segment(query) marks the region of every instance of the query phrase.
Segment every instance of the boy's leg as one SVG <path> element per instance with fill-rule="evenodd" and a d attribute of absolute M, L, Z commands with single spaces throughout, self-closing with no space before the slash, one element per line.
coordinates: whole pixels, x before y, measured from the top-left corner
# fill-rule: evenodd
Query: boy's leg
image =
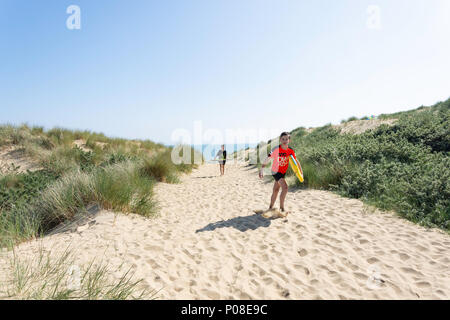
<path fill-rule="evenodd" d="M 282 191 L 280 197 L 280 209 L 284 211 L 284 204 L 285 200 L 288 190 L 288 186 L 284 178 L 281 178 L 279 181 L 280 186 L 281 184 Z"/>
<path fill-rule="evenodd" d="M 277 198 L 278 193 L 280 188 L 280 185 L 278 181 L 275 181 L 273 189 L 272 198 L 271 196 L 271 201 L 269 209 L 272 209 L 274 205 Z"/>

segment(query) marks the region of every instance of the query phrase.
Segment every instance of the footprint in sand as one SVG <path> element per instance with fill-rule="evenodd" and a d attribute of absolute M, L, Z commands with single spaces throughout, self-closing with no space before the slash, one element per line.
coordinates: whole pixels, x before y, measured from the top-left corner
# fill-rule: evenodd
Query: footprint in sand
<path fill-rule="evenodd" d="M 354 272 L 353 274 L 357 279 L 362 280 L 367 280 L 368 278 L 368 276 L 364 274 L 358 272 Z"/>
<path fill-rule="evenodd" d="M 402 253 L 398 253 L 399 256 L 402 261 L 405 261 L 411 258 L 410 257 L 408 254 Z"/>
<path fill-rule="evenodd" d="M 286 242 L 286 241 L 290 240 L 290 236 L 291 238 L 290 234 L 289 234 L 286 232 L 282 232 L 279 234 L 279 238 L 280 237 L 282 241 Z"/>
<path fill-rule="evenodd" d="M 206 299 L 219 300 L 220 298 L 220 294 L 218 292 L 208 289 L 202 289 L 201 292 L 208 298 Z"/>
<path fill-rule="evenodd" d="M 155 245 L 146 245 L 144 249 L 148 251 L 156 252 L 160 252 L 163 251 L 163 248 L 159 246 Z"/>
<path fill-rule="evenodd" d="M 423 274 L 412 268 L 408 267 L 402 267 L 401 270 L 406 273 L 411 274 L 418 276 L 423 276 Z"/>
<path fill-rule="evenodd" d="M 296 264 L 295 266 L 294 264 L 294 267 L 295 269 L 303 271 L 305 274 L 305 275 L 309 276 L 311 273 L 309 269 L 310 268 L 304 267 L 306 266 Z"/>
<path fill-rule="evenodd" d="M 416 245 L 416 247 L 420 252 L 424 252 L 428 251 L 428 248 L 424 247 L 420 245 Z"/>
<path fill-rule="evenodd" d="M 138 255 L 134 254 L 129 254 L 129 256 L 133 258 L 135 260 L 139 260 L 142 258 Z"/>
<path fill-rule="evenodd" d="M 286 289 L 282 291 L 281 294 L 284 298 L 288 298 L 290 295 L 290 294 L 289 290 Z"/>
<path fill-rule="evenodd" d="M 379 262 L 379 259 L 375 258 L 377 257 L 372 257 L 368 259 L 367 258 L 367 262 L 370 264 L 373 264 Z"/>
<path fill-rule="evenodd" d="M 425 281 L 420 281 L 422 282 L 417 282 L 416 284 L 419 288 L 423 289 L 427 289 L 431 288 L 431 284 L 430 283 Z"/>

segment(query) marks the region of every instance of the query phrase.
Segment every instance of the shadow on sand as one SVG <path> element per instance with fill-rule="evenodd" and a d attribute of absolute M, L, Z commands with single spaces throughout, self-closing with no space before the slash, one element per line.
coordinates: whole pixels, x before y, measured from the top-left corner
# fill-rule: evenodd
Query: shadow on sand
<path fill-rule="evenodd" d="M 202 176 L 194 177 L 192 178 L 198 179 L 202 179 L 215 178 L 220 176 L 218 175 L 216 176 Z"/>
<path fill-rule="evenodd" d="M 255 214 L 250 216 L 242 216 L 233 218 L 228 220 L 224 220 L 212 223 L 209 224 L 201 229 L 196 230 L 196 233 L 200 232 L 209 231 L 213 231 L 218 228 L 225 228 L 232 227 L 242 232 L 250 230 L 255 230 L 261 227 L 269 227 L 271 223 L 271 219 L 265 218 L 259 214 Z"/>
<path fill-rule="evenodd" d="M 101 208 L 97 205 L 90 205 L 86 209 L 79 212 L 70 220 L 62 223 L 58 225 L 47 233 L 45 235 L 53 235 L 68 232 L 77 232 L 79 227 L 83 227 L 87 228 L 87 227 L 96 224 L 95 217 L 101 212 Z"/>

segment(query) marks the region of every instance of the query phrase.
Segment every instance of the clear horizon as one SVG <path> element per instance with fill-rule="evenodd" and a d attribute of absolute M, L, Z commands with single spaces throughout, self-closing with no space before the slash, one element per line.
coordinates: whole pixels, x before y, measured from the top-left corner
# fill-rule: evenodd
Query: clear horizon
<path fill-rule="evenodd" d="M 212 129 L 226 137 L 225 131 L 244 129 L 264 132 L 254 143 L 273 138 L 273 132 L 290 131 L 298 127 L 316 127 L 331 123 L 335 124 L 352 116 L 358 117 L 409 110 L 448 99 L 450 95 L 448 75 L 450 71 L 450 1 L 442 0 L 420 1 L 338 1 L 239 1 L 215 2 L 201 0 L 189 3 L 184 1 L 156 2 L 137 0 L 132 3 L 121 1 L 50 1 L 0 0 L 0 62 L 0 123 L 39 125 L 47 128 L 60 127 L 101 132 L 108 136 L 132 139 L 148 139 L 165 144 L 175 144 L 171 138 L 175 130 L 193 131 L 195 122 L 201 121 L 205 130 Z M 67 8 L 73 4 L 80 8 L 80 29 L 67 29 Z"/>

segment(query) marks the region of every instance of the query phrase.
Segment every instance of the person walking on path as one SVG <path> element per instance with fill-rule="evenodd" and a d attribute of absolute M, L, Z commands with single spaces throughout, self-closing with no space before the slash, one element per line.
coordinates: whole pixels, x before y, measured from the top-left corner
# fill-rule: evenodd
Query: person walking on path
<path fill-rule="evenodd" d="M 224 169 L 226 161 L 226 154 L 225 145 L 222 145 L 221 148 L 216 155 L 217 156 L 213 159 L 215 160 L 218 158 L 219 158 L 220 174 L 222 177 L 224 174 Z"/>
<path fill-rule="evenodd" d="M 284 202 L 288 191 L 288 186 L 285 180 L 285 175 L 289 165 L 289 158 L 291 155 L 296 159 L 295 151 L 289 147 L 290 138 L 290 134 L 284 131 L 280 136 L 280 144 L 271 151 L 266 159 L 265 159 L 259 172 L 259 176 L 262 180 L 263 176 L 263 170 L 270 160 L 273 159 L 273 163 L 271 172 L 274 179 L 275 180 L 269 208 L 270 211 L 273 207 L 277 198 L 280 188 L 282 189 L 280 197 L 280 208 L 282 212 L 285 212 Z"/>

